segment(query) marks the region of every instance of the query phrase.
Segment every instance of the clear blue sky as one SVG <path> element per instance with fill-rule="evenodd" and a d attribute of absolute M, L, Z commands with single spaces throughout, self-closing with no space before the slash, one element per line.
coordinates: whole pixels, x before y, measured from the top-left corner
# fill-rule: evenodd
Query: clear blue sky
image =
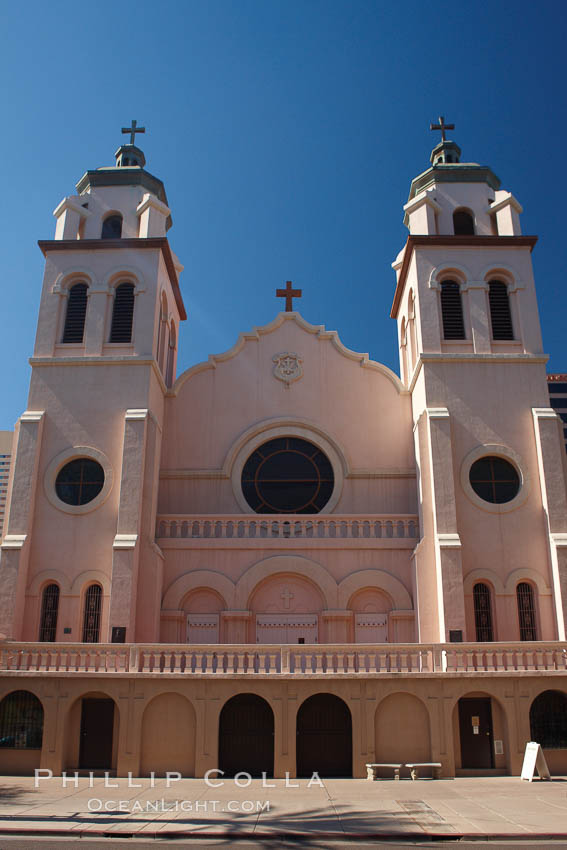
<path fill-rule="evenodd" d="M 169 241 L 186 267 L 181 282 L 189 319 L 182 327 L 179 370 L 233 345 L 239 332 L 270 321 L 281 307 L 273 292 L 289 278 L 305 292 L 299 307 L 306 320 L 338 330 L 344 344 L 398 369 L 395 324 L 388 316 L 395 282 L 390 265 L 407 236 L 401 214 L 412 177 L 426 168 L 436 136 L 427 127 L 440 113 L 457 124 L 454 138 L 462 146 L 464 159 L 490 165 L 524 206 L 523 233 L 540 235 L 534 258 L 546 352 L 551 354 L 550 371 L 567 371 L 565 339 L 567 244 L 565 237 L 564 165 L 567 131 L 565 103 L 566 0 L 499 0 L 445 4 L 411 0 L 400 3 L 359 0 L 187 0 L 183 2 L 86 3 L 32 0 L 24 4 L 3 3 L 0 12 L 3 129 L 1 134 L 2 194 L 2 412 L 0 428 L 10 428 L 25 408 L 43 266 L 36 240 L 54 236 L 53 210 L 86 170 L 113 163 L 113 153 L 121 142 L 120 128 L 135 118 L 148 128 L 142 142 L 149 170 L 164 180 L 174 220 Z"/>

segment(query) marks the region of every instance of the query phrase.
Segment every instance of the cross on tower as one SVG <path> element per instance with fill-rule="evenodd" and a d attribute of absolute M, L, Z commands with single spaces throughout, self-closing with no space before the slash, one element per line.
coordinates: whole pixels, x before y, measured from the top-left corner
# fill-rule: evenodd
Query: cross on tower
<path fill-rule="evenodd" d="M 292 281 L 286 281 L 286 289 L 280 288 L 276 290 L 276 297 L 285 297 L 286 299 L 285 312 L 293 312 L 293 298 L 296 297 L 298 298 L 302 296 L 302 289 L 292 289 Z"/>
<path fill-rule="evenodd" d="M 283 606 L 286 610 L 290 608 L 290 600 L 294 598 L 294 594 L 287 588 L 285 588 L 280 595 L 280 597 L 283 601 Z"/>
<path fill-rule="evenodd" d="M 130 144 L 135 146 L 135 133 L 145 133 L 145 127 L 139 128 L 137 126 L 137 121 L 132 119 L 132 126 L 128 128 L 122 128 L 122 134 L 130 133 Z"/>
<path fill-rule="evenodd" d="M 444 117 L 443 115 L 438 118 L 439 124 L 430 123 L 430 130 L 434 131 L 439 130 L 441 131 L 441 138 L 442 142 L 446 141 L 445 131 L 455 129 L 455 124 L 445 124 Z"/>

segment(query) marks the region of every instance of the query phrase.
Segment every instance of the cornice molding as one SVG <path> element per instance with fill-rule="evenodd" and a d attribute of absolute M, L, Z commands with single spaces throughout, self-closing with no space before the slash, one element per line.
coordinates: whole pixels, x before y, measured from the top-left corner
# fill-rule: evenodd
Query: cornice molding
<path fill-rule="evenodd" d="M 161 251 L 171 284 L 181 320 L 188 319 L 181 294 L 175 263 L 167 237 L 152 237 L 150 238 L 93 239 L 65 240 L 39 240 L 38 244 L 44 256 L 53 251 L 81 251 L 104 250 L 120 250 L 124 249 L 137 250 L 157 249 Z"/>
<path fill-rule="evenodd" d="M 400 273 L 396 287 L 390 317 L 396 319 L 409 268 L 414 249 L 419 246 L 452 248 L 459 247 L 494 247 L 498 248 L 507 247 L 527 247 L 532 251 L 537 241 L 538 236 L 482 236 L 478 235 L 468 236 L 440 235 L 410 235 L 407 239 Z"/>

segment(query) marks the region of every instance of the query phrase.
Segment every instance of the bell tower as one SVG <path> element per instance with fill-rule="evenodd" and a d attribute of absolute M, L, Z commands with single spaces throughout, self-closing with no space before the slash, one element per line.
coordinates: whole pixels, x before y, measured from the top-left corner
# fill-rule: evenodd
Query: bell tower
<path fill-rule="evenodd" d="M 475 596 L 478 581 L 489 588 L 493 640 L 518 640 L 522 634 L 514 595 L 519 584 L 530 584 L 539 605 L 538 623 L 533 625 L 539 639 L 564 639 L 566 612 L 561 586 L 567 587 L 566 549 L 567 513 L 559 421 L 549 406 L 543 350 L 531 256 L 537 237 L 521 235 L 519 200 L 503 188 L 490 167 L 461 161 L 461 148 L 445 136 L 453 127 L 442 119 L 430 129 L 441 131 L 442 137 L 431 153 L 431 166 L 412 181 L 403 217 L 410 236 L 393 265 L 398 279 L 391 314 L 397 320 L 402 380 L 411 391 L 423 537 L 413 556 L 420 641 L 477 640 L 479 635 Z"/>
<path fill-rule="evenodd" d="M 161 559 L 153 541 L 160 451 L 165 397 L 175 378 L 179 322 L 187 318 L 178 282 L 183 267 L 171 250 L 166 234 L 172 223 L 163 182 L 146 170 L 144 152 L 135 144 L 136 134 L 146 132 L 134 123 L 122 133 L 130 133 L 130 142 L 118 148 L 115 165 L 85 172 L 76 186 L 76 194 L 65 197 L 55 209 L 55 239 L 39 241 L 45 265 L 27 409 L 17 425 L 13 476 L 1 568 L 6 589 L 0 613 L 0 632 L 13 639 L 36 640 L 44 583 L 59 586 L 60 602 L 55 640 L 154 640 L 158 638 Z M 138 607 L 139 589 L 143 588 L 147 611 Z"/>

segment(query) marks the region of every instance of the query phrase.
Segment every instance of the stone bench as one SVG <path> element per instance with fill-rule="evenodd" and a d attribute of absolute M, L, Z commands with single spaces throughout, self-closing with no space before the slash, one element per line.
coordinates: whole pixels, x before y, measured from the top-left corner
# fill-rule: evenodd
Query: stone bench
<path fill-rule="evenodd" d="M 404 764 L 401 763 L 366 763 L 367 771 L 367 780 L 378 780 L 378 770 L 381 768 L 389 768 L 394 770 L 394 780 L 400 780 L 400 770 Z"/>
<path fill-rule="evenodd" d="M 436 779 L 440 778 L 442 763 L 406 763 L 406 767 L 410 769 L 411 780 L 417 780 L 419 777 L 419 770 L 422 768 L 431 768 L 432 772 L 432 778 Z"/>

